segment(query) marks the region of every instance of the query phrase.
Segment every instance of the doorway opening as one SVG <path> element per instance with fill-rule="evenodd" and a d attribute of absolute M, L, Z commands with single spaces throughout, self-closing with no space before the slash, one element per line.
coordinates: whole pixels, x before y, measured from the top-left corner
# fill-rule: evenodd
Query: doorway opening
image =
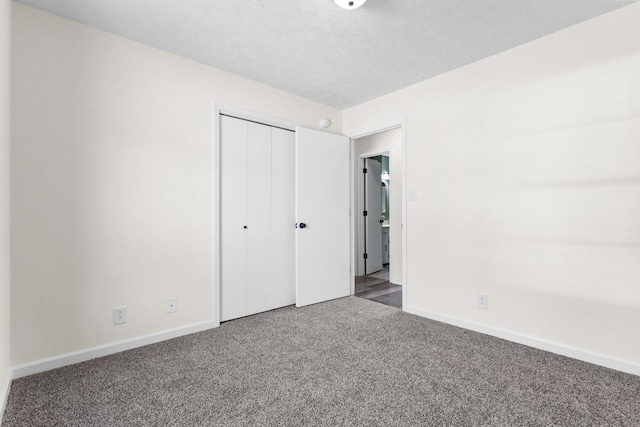
<path fill-rule="evenodd" d="M 402 261 L 402 128 L 397 128 L 368 135 L 354 140 L 355 158 L 355 204 L 356 218 L 354 222 L 356 263 L 353 295 L 399 308 L 403 307 Z"/>

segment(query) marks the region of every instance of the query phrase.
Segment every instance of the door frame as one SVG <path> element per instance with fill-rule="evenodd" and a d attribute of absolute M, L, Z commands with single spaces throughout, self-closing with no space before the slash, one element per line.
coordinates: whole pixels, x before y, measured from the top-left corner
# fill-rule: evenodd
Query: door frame
<path fill-rule="evenodd" d="M 221 169 L 220 156 L 221 148 L 220 119 L 221 115 L 228 115 L 238 118 L 285 129 L 295 132 L 296 126 L 303 126 L 302 124 L 267 115 L 246 109 L 221 103 L 213 103 L 213 110 L 212 130 L 213 136 L 212 161 L 212 220 L 211 224 L 212 240 L 212 290 L 211 298 L 213 327 L 218 327 L 220 323 L 221 311 L 221 229 L 221 214 L 220 210 L 221 202 L 221 193 L 220 189 L 221 179 Z"/>
<path fill-rule="evenodd" d="M 348 135 L 351 141 L 351 192 L 353 196 L 351 199 L 351 212 L 356 213 L 358 208 L 356 201 L 359 195 L 357 191 L 356 183 L 360 166 L 361 157 L 355 155 L 355 148 L 356 140 L 361 138 L 395 129 L 401 129 L 401 162 L 402 166 L 401 177 L 401 203 L 402 207 L 401 222 L 401 252 L 402 264 L 401 268 L 402 282 L 402 310 L 405 311 L 407 306 L 407 297 L 409 293 L 409 282 L 407 279 L 407 264 L 406 251 L 407 229 L 407 198 L 406 194 L 407 182 L 407 174 L 406 170 L 407 158 L 407 134 L 406 116 L 401 118 L 384 122 L 377 126 L 369 127 L 349 133 Z M 353 280 L 351 294 L 355 294 L 355 274 L 357 270 L 357 239 L 358 215 L 353 214 L 352 217 L 352 231 L 351 235 L 352 261 L 351 260 Z M 370 156 L 365 153 L 364 157 Z"/>

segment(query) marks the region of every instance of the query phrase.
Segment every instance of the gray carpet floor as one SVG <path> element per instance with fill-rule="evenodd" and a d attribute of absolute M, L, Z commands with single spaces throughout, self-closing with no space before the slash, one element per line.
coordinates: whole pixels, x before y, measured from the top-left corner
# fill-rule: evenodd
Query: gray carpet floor
<path fill-rule="evenodd" d="M 614 371 L 411 315 L 389 306 L 351 297 L 298 309 L 289 307 L 224 323 L 218 328 L 13 381 L 2 426 L 263 426 L 280 425 L 367 426 L 424 425 L 471 426 L 640 426 L 640 377 Z"/>

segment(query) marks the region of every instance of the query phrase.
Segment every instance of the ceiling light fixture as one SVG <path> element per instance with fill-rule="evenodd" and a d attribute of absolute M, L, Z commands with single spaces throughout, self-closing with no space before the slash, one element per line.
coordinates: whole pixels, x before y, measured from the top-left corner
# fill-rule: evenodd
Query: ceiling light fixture
<path fill-rule="evenodd" d="M 366 1 L 367 0 L 334 0 L 335 3 L 339 6 L 345 9 L 354 9 L 359 7 L 363 5 Z"/>

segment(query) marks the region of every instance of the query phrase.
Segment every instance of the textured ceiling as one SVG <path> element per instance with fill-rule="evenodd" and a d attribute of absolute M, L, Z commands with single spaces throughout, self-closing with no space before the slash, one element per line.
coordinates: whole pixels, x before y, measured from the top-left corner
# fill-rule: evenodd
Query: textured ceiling
<path fill-rule="evenodd" d="M 429 78 L 634 2 L 621 0 L 370 0 L 358 10 L 344 10 L 329 0 L 18 0 L 23 3 L 225 70 L 340 109 L 347 108 Z"/>

